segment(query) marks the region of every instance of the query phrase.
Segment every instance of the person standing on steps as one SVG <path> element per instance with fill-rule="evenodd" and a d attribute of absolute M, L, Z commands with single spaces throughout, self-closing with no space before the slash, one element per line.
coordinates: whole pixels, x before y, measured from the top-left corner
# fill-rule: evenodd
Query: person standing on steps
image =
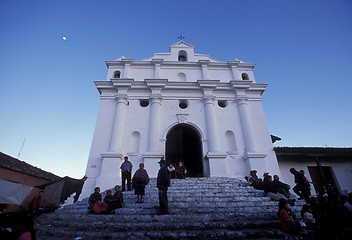
<path fill-rule="evenodd" d="M 145 187 L 148 183 L 149 181 L 149 177 L 147 172 L 144 168 L 144 164 L 140 162 L 139 167 L 140 167 L 135 173 L 132 179 L 132 186 L 135 190 L 135 195 L 137 195 L 137 203 L 143 203 L 143 195 L 145 195 Z"/>
<path fill-rule="evenodd" d="M 122 163 L 120 167 L 121 171 L 122 179 L 122 191 L 125 191 L 125 183 L 127 179 L 127 191 L 131 191 L 131 179 L 132 167 L 133 167 L 132 163 L 128 161 L 128 157 L 126 155 L 124 158 L 124 162 Z"/>
<path fill-rule="evenodd" d="M 168 208 L 168 199 L 167 194 L 168 188 L 170 185 L 170 177 L 169 173 L 165 160 L 161 159 L 158 163 L 160 164 L 160 167 L 157 178 L 157 187 L 159 190 L 159 214 L 167 214 L 169 213 Z"/>

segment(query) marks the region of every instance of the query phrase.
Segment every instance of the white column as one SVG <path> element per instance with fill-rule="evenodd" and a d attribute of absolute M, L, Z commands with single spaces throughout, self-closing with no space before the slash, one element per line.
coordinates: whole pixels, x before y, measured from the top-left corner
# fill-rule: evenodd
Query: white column
<path fill-rule="evenodd" d="M 158 145 L 160 137 L 159 134 L 160 117 L 161 99 L 162 101 L 161 95 L 159 96 L 152 96 L 150 100 L 150 105 L 151 103 L 150 110 L 151 108 L 150 112 L 149 131 L 148 148 L 147 152 L 155 153 L 158 152 Z"/>
<path fill-rule="evenodd" d="M 256 151 L 256 146 L 251 125 L 251 123 L 247 107 L 247 99 L 243 98 L 241 98 L 237 100 L 237 104 L 239 112 L 240 119 L 242 128 L 244 141 L 247 154 L 248 153 L 255 153 Z"/>
<path fill-rule="evenodd" d="M 205 118 L 207 132 L 208 146 L 209 152 L 219 152 L 219 144 L 217 132 L 217 126 L 214 108 L 214 99 L 211 97 L 204 97 Z"/>
<path fill-rule="evenodd" d="M 121 148 L 122 139 L 126 112 L 126 109 L 128 101 L 128 96 L 126 95 L 119 95 L 121 96 L 117 96 L 117 102 L 112 132 L 109 150 L 111 152 L 118 152 Z"/>

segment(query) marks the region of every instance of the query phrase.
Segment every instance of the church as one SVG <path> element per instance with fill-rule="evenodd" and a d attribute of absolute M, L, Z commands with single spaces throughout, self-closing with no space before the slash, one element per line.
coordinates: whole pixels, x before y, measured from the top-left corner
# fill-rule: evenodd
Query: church
<path fill-rule="evenodd" d="M 253 71 L 255 64 L 236 59 L 223 62 L 204 54 L 196 53 L 194 46 L 182 40 L 169 47 L 169 52 L 155 54 L 151 57 L 140 60 L 122 57 L 111 61 L 105 61 L 108 69 L 106 81 L 94 81 L 100 95 L 100 106 L 86 170 L 87 180 L 83 188 L 82 197 L 89 196 L 98 185 L 103 191 L 121 183 L 120 165 L 126 155 L 133 164 L 133 172 L 138 169 L 139 163 L 143 163 L 151 178 L 156 177 L 159 167 L 158 161 L 162 158 L 176 167 L 180 161 L 184 163 L 190 177 L 231 177 L 244 179 L 251 169 L 257 169 L 258 175 L 267 172 L 281 174 L 267 124 L 262 103 L 262 95 L 268 85 L 256 81 Z"/>

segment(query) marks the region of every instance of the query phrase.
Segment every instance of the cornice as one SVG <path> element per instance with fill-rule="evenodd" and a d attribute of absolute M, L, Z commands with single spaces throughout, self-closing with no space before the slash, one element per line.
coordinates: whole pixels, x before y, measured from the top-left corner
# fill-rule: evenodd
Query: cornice
<path fill-rule="evenodd" d="M 236 66 L 239 68 L 254 69 L 254 68 L 256 64 L 252 63 L 240 63 Z"/>
<path fill-rule="evenodd" d="M 187 68 L 192 67 L 201 67 L 202 65 L 206 65 L 210 67 L 229 68 L 233 67 L 234 66 L 238 68 L 247 69 L 253 69 L 255 66 L 255 64 L 249 63 L 245 63 L 234 61 L 230 61 L 226 63 L 222 62 L 212 62 L 208 60 L 200 60 L 197 62 L 188 62 L 169 61 L 165 61 L 162 59 L 153 59 L 150 61 L 133 61 L 133 59 L 123 59 L 117 61 L 115 60 L 111 61 L 107 61 L 105 62 L 108 68 L 113 67 L 119 66 L 121 67 L 125 65 L 125 64 L 129 64 L 133 67 L 134 66 L 150 66 L 152 69 L 155 65 L 156 64 L 160 64 L 162 68 L 163 67 L 183 67 Z"/>
<path fill-rule="evenodd" d="M 134 79 L 130 78 L 120 78 L 118 79 L 112 79 L 111 82 L 112 82 L 114 87 L 131 87 L 134 81 Z"/>
<path fill-rule="evenodd" d="M 208 94 L 223 93 L 219 95 L 225 94 L 227 97 L 233 94 L 236 99 L 244 98 L 248 100 L 251 99 L 253 100 L 260 99 L 260 95 L 262 95 L 266 88 L 267 84 L 263 83 L 254 83 L 251 81 L 246 81 L 242 80 L 238 81 L 232 81 L 228 83 L 221 82 L 218 80 L 199 80 L 196 82 L 170 82 L 166 79 L 147 79 L 143 82 L 139 81 L 135 81 L 132 79 L 118 79 L 120 80 L 104 81 L 94 81 L 100 94 L 104 91 L 109 95 L 115 91 L 120 91 L 124 90 L 133 96 L 132 91 L 140 92 L 152 90 L 153 94 L 161 94 L 161 91 L 187 93 L 191 97 L 198 92 L 205 92 Z"/>

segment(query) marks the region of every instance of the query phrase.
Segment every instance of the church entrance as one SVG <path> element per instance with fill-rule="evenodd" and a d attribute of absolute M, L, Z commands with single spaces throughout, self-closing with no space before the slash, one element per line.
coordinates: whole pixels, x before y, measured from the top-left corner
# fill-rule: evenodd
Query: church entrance
<path fill-rule="evenodd" d="M 176 168 L 178 166 L 179 162 L 183 162 L 186 169 L 187 169 L 189 177 L 203 177 L 202 151 L 202 146 L 200 137 L 197 131 L 192 127 L 186 124 L 179 124 L 171 129 L 167 135 L 166 140 L 166 162 L 168 166 L 171 162 Z"/>

